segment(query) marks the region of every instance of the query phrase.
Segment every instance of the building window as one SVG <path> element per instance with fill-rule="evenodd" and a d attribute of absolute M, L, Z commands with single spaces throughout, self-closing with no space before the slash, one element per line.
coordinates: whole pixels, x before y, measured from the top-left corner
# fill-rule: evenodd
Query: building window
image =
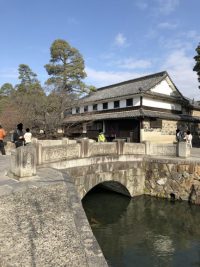
<path fill-rule="evenodd" d="M 88 106 L 84 106 L 84 112 L 88 112 Z"/>
<path fill-rule="evenodd" d="M 94 103 L 93 108 L 94 111 L 97 110 L 97 104 L 95 104 Z"/>
<path fill-rule="evenodd" d="M 72 109 L 66 109 L 64 112 L 64 116 L 71 115 L 72 113 Z"/>
<path fill-rule="evenodd" d="M 103 103 L 103 107 L 104 111 L 106 109 L 108 109 L 108 103 Z"/>
<path fill-rule="evenodd" d="M 160 119 L 152 119 L 150 122 L 150 128 L 162 128 L 162 120 Z"/>
<path fill-rule="evenodd" d="M 114 108 L 119 108 L 120 106 L 120 101 L 114 101 Z"/>
<path fill-rule="evenodd" d="M 133 106 L 133 99 L 132 98 L 130 99 L 126 99 L 126 105 L 127 107 L 132 106 Z"/>
<path fill-rule="evenodd" d="M 80 113 L 80 108 L 78 106 L 76 109 L 76 113 Z"/>

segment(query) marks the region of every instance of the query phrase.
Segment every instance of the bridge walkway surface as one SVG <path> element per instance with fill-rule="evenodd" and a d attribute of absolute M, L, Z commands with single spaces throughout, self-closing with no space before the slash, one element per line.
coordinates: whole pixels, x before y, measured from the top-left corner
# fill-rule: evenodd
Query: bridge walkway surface
<path fill-rule="evenodd" d="M 64 266 L 69 267 L 87 266 L 92 267 L 97 266 L 108 266 L 97 242 L 93 235 L 80 201 L 75 190 L 73 183 L 66 175 L 59 171 L 49 168 L 38 168 L 36 176 L 23 179 L 19 181 L 8 176 L 8 172 L 10 163 L 10 156 L 0 156 L 0 266 L 22 266 L 27 267 Z"/>

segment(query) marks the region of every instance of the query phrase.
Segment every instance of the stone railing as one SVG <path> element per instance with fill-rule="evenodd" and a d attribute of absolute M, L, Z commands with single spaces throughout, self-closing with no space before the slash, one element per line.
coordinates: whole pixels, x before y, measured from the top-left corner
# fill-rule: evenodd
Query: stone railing
<path fill-rule="evenodd" d="M 176 157 L 176 156 L 185 158 L 190 155 L 190 150 L 187 146 L 185 142 L 183 142 L 176 144 L 157 144 L 148 142 L 140 143 L 126 143 L 122 140 L 118 140 L 115 142 L 97 143 L 92 140 L 85 138 L 77 140 L 70 140 L 66 138 L 62 140 L 43 140 L 43 141 L 35 139 L 33 140 L 33 144 L 30 146 L 21 147 L 12 152 L 12 166 L 11 171 L 16 175 L 20 177 L 29 176 L 34 175 L 36 171 L 36 164 L 39 165 L 54 162 L 64 161 L 74 159 L 78 159 L 83 158 L 100 156 L 119 155 L 130 155 L 165 156 Z"/>
<path fill-rule="evenodd" d="M 126 143 L 122 140 L 117 140 L 116 142 L 112 142 L 98 143 L 86 138 L 81 139 L 72 141 L 66 138 L 62 140 L 56 140 L 60 141 L 59 145 L 55 145 L 48 140 L 48 142 L 40 141 L 35 140 L 34 145 L 35 143 L 37 154 L 37 160 L 38 164 L 41 164 L 56 161 L 71 159 L 90 157 L 108 155 L 144 155 L 167 156 L 173 156 L 188 157 L 190 154 L 190 150 L 187 146 L 185 142 L 170 144 L 159 144 L 149 142 L 137 143 Z M 61 141 L 64 143 L 61 145 Z"/>
<path fill-rule="evenodd" d="M 177 144 L 158 144 L 147 142 L 146 143 L 146 150 L 148 155 L 166 156 L 176 156 L 178 151 L 176 150 L 178 149 Z"/>

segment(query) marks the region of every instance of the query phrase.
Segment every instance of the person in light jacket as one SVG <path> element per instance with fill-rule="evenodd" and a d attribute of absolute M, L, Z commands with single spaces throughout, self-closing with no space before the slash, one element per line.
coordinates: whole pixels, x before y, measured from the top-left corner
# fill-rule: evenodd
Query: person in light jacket
<path fill-rule="evenodd" d="M 186 142 L 191 149 L 192 147 L 192 139 L 193 137 L 190 131 L 188 130 L 186 133 L 186 135 L 184 139 L 186 140 Z"/>
<path fill-rule="evenodd" d="M 99 129 L 98 142 L 105 142 L 106 140 L 104 133 L 100 130 Z"/>
<path fill-rule="evenodd" d="M 26 145 L 31 144 L 32 140 L 32 133 L 31 133 L 29 128 L 26 128 L 26 133 L 24 134 L 25 144 Z"/>

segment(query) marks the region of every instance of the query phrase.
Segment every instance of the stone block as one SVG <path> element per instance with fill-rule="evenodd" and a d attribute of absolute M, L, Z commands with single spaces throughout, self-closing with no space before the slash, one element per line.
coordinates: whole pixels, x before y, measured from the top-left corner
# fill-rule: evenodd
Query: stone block
<path fill-rule="evenodd" d="M 186 142 L 179 142 L 178 145 L 178 157 L 181 157 L 185 158 L 190 156 L 190 148 L 188 147 Z"/>
<path fill-rule="evenodd" d="M 24 177 L 28 177 L 36 175 L 36 149 L 34 146 L 30 145 L 26 146 L 23 146 L 18 148 L 14 151 L 12 151 L 11 156 L 11 172 L 16 176 L 20 177 L 20 178 Z"/>
<path fill-rule="evenodd" d="M 89 139 L 87 138 L 83 138 L 76 141 L 81 145 L 81 147 L 80 156 L 84 158 L 84 157 L 88 157 L 89 143 Z"/>

